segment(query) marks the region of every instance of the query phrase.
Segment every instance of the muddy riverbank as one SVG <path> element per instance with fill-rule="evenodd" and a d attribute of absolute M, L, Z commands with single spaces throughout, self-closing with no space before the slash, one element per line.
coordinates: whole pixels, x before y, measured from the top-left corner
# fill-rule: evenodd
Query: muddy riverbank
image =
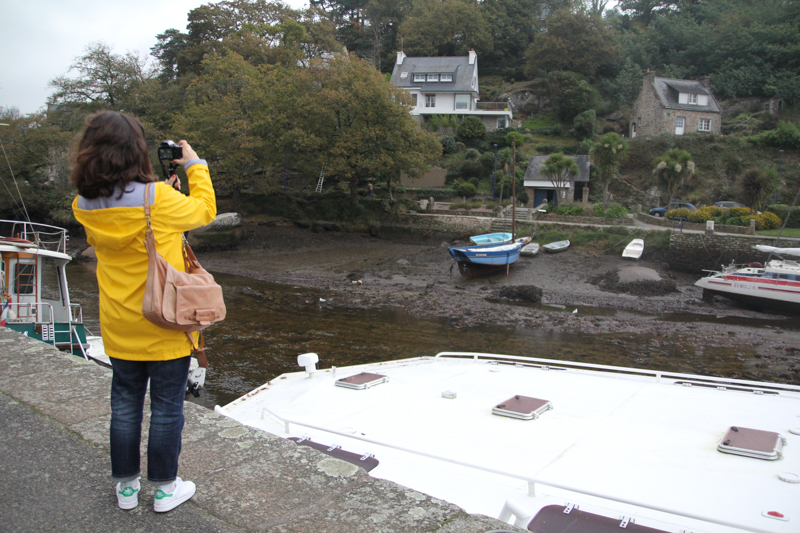
<path fill-rule="evenodd" d="M 732 377 L 800 384 L 800 326 L 796 317 L 753 311 L 718 297 L 712 305 L 701 300 L 701 291 L 694 286 L 697 276 L 667 271 L 664 259 L 645 256 L 635 263 L 625 261 L 617 254 L 600 254 L 592 250 L 571 249 L 559 254 L 544 254 L 531 258 L 523 257 L 507 276 L 503 273 L 472 279 L 462 277 L 446 249 L 451 242 L 433 237 L 423 242 L 403 242 L 381 239 L 365 233 L 328 232 L 318 233 L 288 225 L 251 225 L 245 228 L 248 238 L 236 251 L 208 252 L 198 257 L 207 269 L 272 282 L 323 290 L 322 306 L 364 309 L 401 309 L 419 318 L 446 319 L 456 328 L 497 325 L 565 333 L 576 332 L 608 338 L 645 367 L 648 360 L 676 350 L 692 361 L 691 370 L 706 374 L 704 359 L 722 354 L 738 359 L 738 370 L 727 375 Z M 541 303 L 526 301 L 527 296 L 538 293 L 541 289 Z"/>

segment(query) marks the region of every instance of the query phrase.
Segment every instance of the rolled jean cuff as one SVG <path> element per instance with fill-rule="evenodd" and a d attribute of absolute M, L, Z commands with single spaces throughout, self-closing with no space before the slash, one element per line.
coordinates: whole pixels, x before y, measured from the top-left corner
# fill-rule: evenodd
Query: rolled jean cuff
<path fill-rule="evenodd" d="M 173 480 L 165 481 L 155 481 L 147 480 L 149 484 L 157 488 L 164 488 L 169 486 L 174 482 L 176 478 L 171 479 Z"/>
<path fill-rule="evenodd" d="M 140 477 L 140 472 L 137 472 L 137 473 L 130 476 L 120 477 L 116 477 L 112 476 L 113 481 L 116 483 L 124 483 L 131 482 L 135 480 Z"/>

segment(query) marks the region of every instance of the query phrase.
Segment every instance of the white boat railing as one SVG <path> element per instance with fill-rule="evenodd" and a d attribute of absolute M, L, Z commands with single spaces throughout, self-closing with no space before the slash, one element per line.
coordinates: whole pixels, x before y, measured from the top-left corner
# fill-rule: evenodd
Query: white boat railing
<path fill-rule="evenodd" d="M 525 481 L 528 486 L 528 497 L 536 497 L 535 488 L 537 484 L 624 504 L 665 513 L 676 516 L 715 524 L 756 533 L 775 533 L 771 530 L 744 526 L 738 523 L 696 513 L 692 513 L 670 507 L 585 489 L 536 477 L 526 476 L 519 473 L 485 466 L 440 455 L 380 440 L 343 432 L 295 420 L 284 418 L 266 408 L 261 409 L 261 418 L 265 420 L 265 413 L 282 422 L 286 433 L 290 433 L 290 424 L 304 427 L 401 451 L 494 474 Z M 224 414 L 218 405 L 214 411 Z M 503 508 L 503 514 L 507 515 L 507 508 Z"/>
<path fill-rule="evenodd" d="M 5 236 L 13 238 L 22 239 L 37 244 L 39 248 L 60 253 L 66 253 L 66 242 L 68 239 L 67 230 L 56 226 L 30 222 L 11 220 L 0 220 L 0 236 Z M 8 231 L 8 235 L 4 234 Z"/>

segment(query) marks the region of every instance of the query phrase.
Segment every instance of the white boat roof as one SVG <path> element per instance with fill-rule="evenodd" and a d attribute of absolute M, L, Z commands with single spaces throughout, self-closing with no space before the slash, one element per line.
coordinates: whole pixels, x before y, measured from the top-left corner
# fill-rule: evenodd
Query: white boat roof
<path fill-rule="evenodd" d="M 639 517 L 635 523 L 669 531 L 756 531 L 784 533 L 800 531 L 800 485 L 781 481 L 778 476 L 787 472 L 800 476 L 800 436 L 788 430 L 800 431 L 800 387 L 490 354 L 447 353 L 436 356 L 317 371 L 309 377 L 303 372 L 282 375 L 217 411 L 241 422 L 287 438 L 307 436 L 320 443 L 337 444 L 356 453 L 373 453 L 381 464 L 370 473 L 456 504 L 469 512 L 498 517 L 505 503 L 513 500 L 533 514 L 543 505 L 573 503 L 616 518 L 621 514 Z M 731 426 L 779 433 L 788 442 L 780 460 L 772 461 L 723 453 L 716 448 Z M 518 394 L 549 401 L 553 408 L 532 421 L 492 415 L 492 409 Z M 389 381 L 363 391 L 335 386 L 336 380 L 363 372 L 379 373 Z M 775 511 L 789 517 L 788 523 L 761 514 Z M 535 482 L 535 497 L 527 496 L 531 482 Z M 455 399 L 443 398 L 444 391 L 455 392 Z"/>
<path fill-rule="evenodd" d="M 71 256 L 65 253 L 49 250 L 39 247 L 35 244 L 17 243 L 12 243 L 0 241 L 0 252 L 33 254 L 44 257 L 48 257 L 63 261 L 71 261 Z"/>

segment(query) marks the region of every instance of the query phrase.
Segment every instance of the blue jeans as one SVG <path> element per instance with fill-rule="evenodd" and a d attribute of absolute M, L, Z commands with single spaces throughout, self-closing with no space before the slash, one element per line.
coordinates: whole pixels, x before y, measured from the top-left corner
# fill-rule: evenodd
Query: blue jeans
<path fill-rule="evenodd" d="M 190 355 L 182 358 L 165 361 L 133 361 L 110 358 L 113 371 L 111 394 L 110 450 L 113 476 L 117 482 L 132 480 L 140 473 L 140 447 L 144 402 L 148 379 L 150 383 L 151 417 L 148 441 L 148 480 L 159 485 L 172 481 L 177 477 L 178 459 L 181 449 L 181 435 L 184 424 L 183 407 L 187 383 Z"/>

